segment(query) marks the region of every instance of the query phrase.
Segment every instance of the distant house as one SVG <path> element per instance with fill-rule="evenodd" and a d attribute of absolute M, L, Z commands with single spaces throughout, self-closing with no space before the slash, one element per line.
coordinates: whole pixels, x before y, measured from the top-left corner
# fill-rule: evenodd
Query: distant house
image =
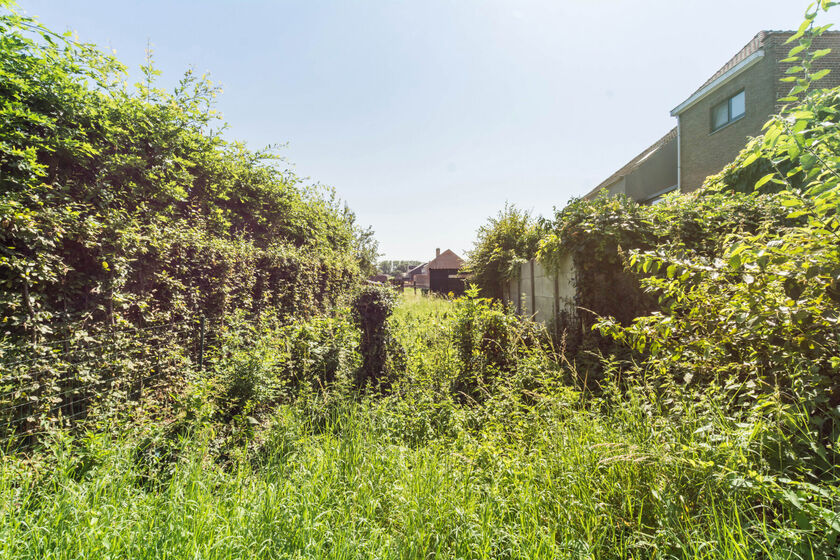
<path fill-rule="evenodd" d="M 460 268 L 463 266 L 464 262 L 457 254 L 448 249 L 442 253 L 439 248 L 436 251 L 436 258 L 428 263 L 429 291 L 444 294 L 452 293 L 456 295 L 461 295 L 464 291 L 464 275 L 459 273 Z"/>
<path fill-rule="evenodd" d="M 707 176 L 715 174 L 736 157 L 746 144 L 748 137 L 760 135 L 764 123 L 782 107 L 778 100 L 786 96 L 792 84 L 779 81 L 793 64 L 783 62 L 794 44 L 784 44 L 793 31 L 762 31 L 686 99 L 670 112 L 677 120 L 677 126 L 583 197 L 589 200 L 605 189 L 609 194 L 623 194 L 641 203 L 654 203 L 669 191 L 690 192 L 699 188 Z M 827 32 L 813 42 L 812 49 L 832 48 L 831 54 L 816 61 L 813 72 L 827 67 L 833 71 L 815 85 L 826 88 L 840 86 L 840 32 Z"/>
<path fill-rule="evenodd" d="M 418 275 L 427 274 L 428 272 L 428 263 L 423 263 L 412 268 L 410 269 L 404 274 L 405 281 L 406 280 L 413 283 Z"/>

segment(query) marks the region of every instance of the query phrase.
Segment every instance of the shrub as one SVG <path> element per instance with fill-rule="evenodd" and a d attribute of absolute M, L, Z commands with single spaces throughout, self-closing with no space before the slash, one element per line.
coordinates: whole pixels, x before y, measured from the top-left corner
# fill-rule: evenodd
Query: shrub
<path fill-rule="evenodd" d="M 478 287 L 473 285 L 466 292 L 464 297 L 456 300 L 451 337 L 460 361 L 460 369 L 452 384 L 452 391 L 456 398 L 481 402 L 497 389 L 497 385 L 509 382 L 520 372 L 518 368 L 525 361 L 525 357 L 533 352 L 544 355 L 552 349 L 548 333 L 541 325 L 519 318 L 514 311 L 497 300 L 478 297 Z"/>
<path fill-rule="evenodd" d="M 393 311 L 396 300 L 395 293 L 390 288 L 374 285 L 365 285 L 355 296 L 351 305 L 353 321 L 360 330 L 359 352 L 362 357 L 362 363 L 356 374 L 354 383 L 357 390 L 361 391 L 369 386 L 383 388 L 387 387 L 389 375 L 395 373 L 394 360 L 399 360 L 400 351 L 388 325 L 388 319 Z"/>
<path fill-rule="evenodd" d="M 469 255 L 469 261 L 465 267 L 471 282 L 478 286 L 483 296 L 501 299 L 503 296 L 503 287 L 505 282 L 519 275 L 519 265 L 533 258 L 536 254 L 541 230 L 538 222 L 526 211 L 522 211 L 511 205 L 507 205 L 496 217 L 488 219 L 488 223 L 479 228 L 474 248 Z"/>
<path fill-rule="evenodd" d="M 305 393 L 322 393 L 334 386 L 348 383 L 358 366 L 359 359 L 353 349 L 358 343 L 358 334 L 345 315 L 321 316 L 286 324 L 271 316 L 265 316 L 258 322 L 248 321 L 241 313 L 239 319 L 223 327 L 209 358 L 212 365 L 212 376 L 216 381 L 218 398 L 224 417 L 229 418 L 242 413 L 258 412 L 282 401 L 290 401 Z"/>
<path fill-rule="evenodd" d="M 9 340 L 25 342 L 65 338 L 76 329 L 143 325 L 204 315 L 214 320 L 235 309 L 247 309 L 256 316 L 269 308 L 286 314 L 310 315 L 328 307 L 359 278 L 360 259 L 371 246 L 370 232 L 359 229 L 352 214 L 327 190 L 302 185 L 300 179 L 280 167 L 272 151 L 254 152 L 220 138 L 212 101 L 218 90 L 206 80 L 188 73 L 171 94 L 155 88 L 152 60 L 143 68 L 146 79 L 134 92 L 123 87 L 124 66 L 89 45 L 81 45 L 15 13 L 0 13 L 0 69 L 4 77 L 0 89 L 0 275 L 0 314 Z"/>

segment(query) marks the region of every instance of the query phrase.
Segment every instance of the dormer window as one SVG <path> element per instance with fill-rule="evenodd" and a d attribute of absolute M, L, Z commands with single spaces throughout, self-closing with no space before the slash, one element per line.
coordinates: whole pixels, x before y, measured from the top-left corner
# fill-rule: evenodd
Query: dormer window
<path fill-rule="evenodd" d="M 745 115 L 745 93 L 743 90 L 739 92 L 713 107 L 711 113 L 711 131 L 713 132 L 741 118 Z"/>

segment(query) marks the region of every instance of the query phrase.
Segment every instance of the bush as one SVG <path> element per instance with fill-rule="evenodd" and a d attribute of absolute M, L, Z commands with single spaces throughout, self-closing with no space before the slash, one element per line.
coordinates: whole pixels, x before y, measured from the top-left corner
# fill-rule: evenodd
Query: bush
<path fill-rule="evenodd" d="M 26 368 L 26 382 L 9 387 L 13 395 L 0 395 L 0 405 L 38 402 L 26 408 L 26 423 L 52 422 L 57 415 L 83 417 L 93 404 L 107 408 L 99 394 L 133 393 L 143 377 L 187 372 L 198 354 L 194 324 L 201 315 L 216 327 L 240 312 L 253 322 L 268 313 L 291 325 L 297 317 L 311 318 L 330 309 L 361 279 L 360 270 L 376 251 L 370 230 L 359 229 L 351 212 L 327 189 L 302 184 L 271 150 L 255 152 L 224 140 L 218 131 L 223 126 L 212 107 L 218 88 L 188 72 L 171 94 L 156 88 L 152 61 L 142 68 L 146 79 L 133 91 L 124 86 L 125 68 L 113 58 L 0 7 L 0 206 L 0 321 L 5 326 L 0 342 L 0 365 L 8 369 L 42 356 L 48 365 Z M 232 372 L 227 390 L 235 402 L 266 399 L 275 389 L 271 347 L 256 347 L 253 354 L 229 355 Z M 129 337 L 123 333 L 168 327 L 171 337 Z M 98 365 L 93 347 L 111 352 L 107 366 Z M 262 340 L 259 326 L 250 335 Z"/>
<path fill-rule="evenodd" d="M 210 355 L 212 366 L 212 377 L 216 380 L 218 400 L 224 417 L 229 418 L 242 413 L 255 414 L 283 401 L 290 402 L 302 394 L 326 392 L 334 386 L 347 385 L 358 366 L 359 358 L 352 349 L 357 345 L 358 334 L 345 315 L 337 315 L 333 317 L 322 316 L 285 324 L 270 316 L 263 317 L 258 323 L 247 321 L 244 317 L 223 328 Z"/>
<path fill-rule="evenodd" d="M 519 367 L 527 362 L 526 357 L 533 353 L 544 356 L 553 354 L 549 333 L 540 325 L 520 318 L 513 311 L 497 300 L 478 297 L 478 288 L 473 285 L 467 291 L 465 296 L 456 301 L 452 329 L 452 341 L 460 360 L 460 369 L 452 384 L 453 394 L 456 398 L 482 402 L 499 388 L 517 378 L 521 372 Z"/>
<path fill-rule="evenodd" d="M 328 190 L 303 186 L 298 178 L 279 167 L 277 156 L 268 151 L 254 152 L 220 138 L 212 102 L 218 90 L 205 79 L 188 74 L 171 94 L 155 88 L 152 62 L 143 68 L 147 80 L 132 92 L 121 85 L 126 71 L 118 62 L 90 45 L 81 45 L 13 13 L 1 13 L 0 69 L 4 76 L 0 89 L 0 275 L 0 314 L 7 340 L 22 343 L 64 338 L 76 330 L 144 325 L 205 315 L 214 321 L 235 309 L 248 309 L 255 316 L 269 309 L 285 314 L 311 315 L 327 308 L 359 278 L 360 259 L 371 243 L 370 232 L 358 229 L 352 214 Z"/>
<path fill-rule="evenodd" d="M 392 313 L 396 302 L 395 293 L 390 288 L 373 285 L 365 285 L 354 297 L 351 306 L 353 320 L 361 332 L 359 344 L 359 352 L 362 357 L 362 363 L 356 374 L 354 383 L 357 390 L 362 391 L 368 387 L 387 388 L 389 379 L 397 370 L 395 360 L 399 363 L 401 350 L 397 345 L 388 325 L 388 319 Z"/>
<path fill-rule="evenodd" d="M 511 205 L 507 205 L 496 217 L 488 219 L 488 223 L 479 228 L 474 248 L 469 255 L 469 260 L 465 268 L 471 282 L 478 286 L 483 296 L 499 299 L 503 297 L 503 287 L 506 281 L 518 277 L 520 265 L 535 257 L 541 232 L 539 223 L 526 211 L 521 211 Z"/>

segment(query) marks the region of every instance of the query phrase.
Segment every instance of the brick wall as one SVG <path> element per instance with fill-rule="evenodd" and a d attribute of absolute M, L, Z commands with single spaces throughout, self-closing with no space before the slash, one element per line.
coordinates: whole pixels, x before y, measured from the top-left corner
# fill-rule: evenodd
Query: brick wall
<path fill-rule="evenodd" d="M 829 32 L 820 37 L 812 46 L 812 50 L 831 48 L 832 52 L 817 61 L 814 71 L 828 68 L 832 70 L 827 76 L 815 83 L 816 88 L 832 88 L 840 86 L 840 32 Z M 791 33 L 772 34 L 768 39 L 766 48 L 768 52 L 772 51 L 776 60 L 780 61 L 786 58 L 790 50 L 796 42 L 785 46 L 784 42 L 790 37 Z M 795 64 L 778 62 L 774 76 L 777 99 L 787 96 L 794 84 L 779 81 L 786 76 L 786 71 Z M 776 113 L 781 107 L 785 103 L 777 103 Z"/>
<path fill-rule="evenodd" d="M 761 135 L 764 123 L 781 107 L 777 100 L 790 92 L 791 84 L 779 82 L 791 64 L 778 62 L 786 57 L 792 45 L 783 45 L 791 33 L 773 33 L 767 37 L 764 46 L 765 56 L 758 62 L 681 113 L 680 118 L 681 192 L 690 192 L 700 187 L 707 176 L 715 174 L 732 161 L 746 144 L 748 137 Z M 745 103 L 746 111 L 744 117 L 715 131 L 711 131 L 711 111 L 713 107 L 741 90 L 745 90 Z M 833 52 L 819 61 L 816 70 L 827 67 L 834 68 L 833 72 L 817 84 L 821 87 L 834 87 L 840 84 L 840 33 L 831 33 L 816 40 L 813 49 L 832 47 Z"/>
<path fill-rule="evenodd" d="M 721 87 L 706 96 L 680 114 L 681 192 L 690 192 L 700 187 L 707 176 L 718 172 L 733 159 L 745 145 L 748 137 L 760 134 L 761 128 L 773 111 L 776 99 L 774 86 L 775 66 L 771 56 L 766 56 Z M 711 128 L 711 112 L 713 107 L 742 90 L 745 92 L 745 116 L 713 132 Z"/>

